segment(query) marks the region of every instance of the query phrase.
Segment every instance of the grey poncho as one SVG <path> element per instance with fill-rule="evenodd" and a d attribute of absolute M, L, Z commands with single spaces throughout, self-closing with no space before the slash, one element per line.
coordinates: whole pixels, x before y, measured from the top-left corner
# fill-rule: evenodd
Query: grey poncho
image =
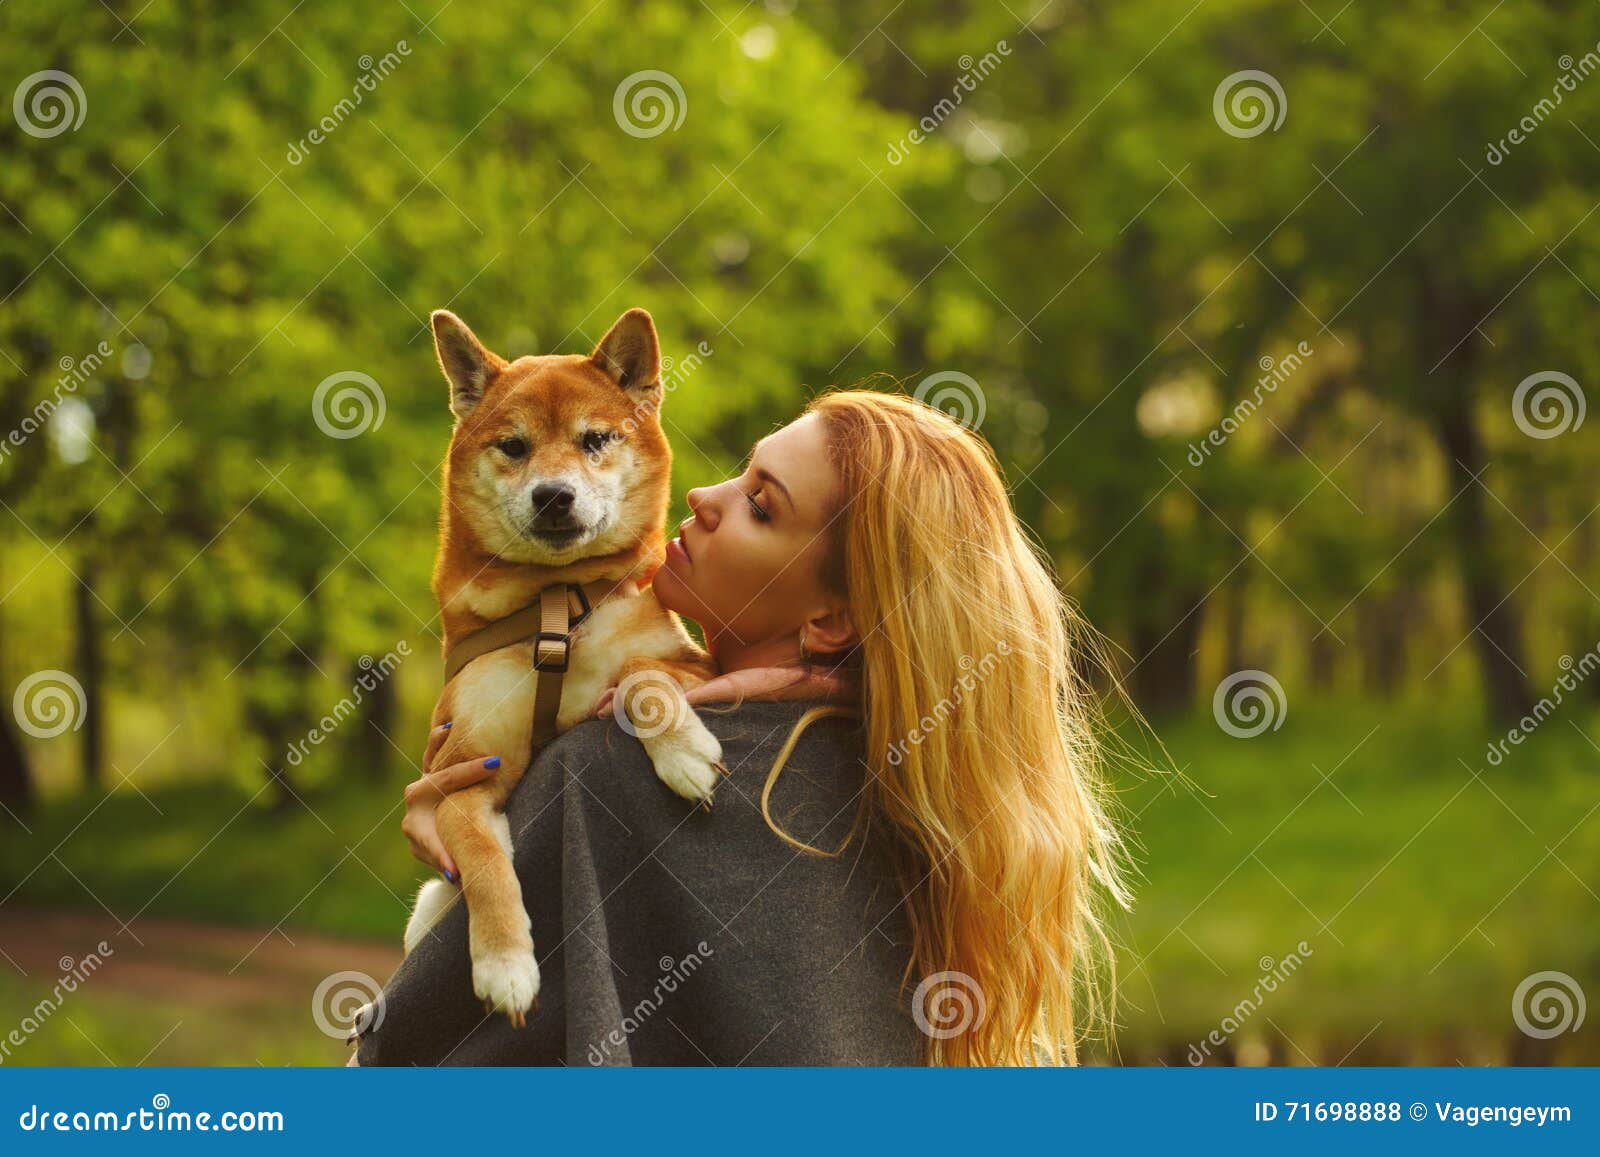
<path fill-rule="evenodd" d="M 759 806 L 767 772 L 807 702 L 749 702 L 731 711 L 701 710 L 721 742 L 731 775 L 718 786 L 712 814 L 691 807 L 659 782 L 640 744 L 610 720 L 582 723 L 541 751 L 507 808 L 542 980 L 539 1011 L 518 1031 L 501 1015 L 487 1016 L 472 992 L 465 906 L 459 902 L 399 968 L 384 991 L 381 1017 L 359 1044 L 359 1065 L 645 1065 L 900 1065 L 921 1063 L 926 1040 L 910 1015 L 911 988 L 901 984 L 910 945 L 903 894 L 885 853 L 888 836 L 881 821 L 866 825 L 837 858 L 799 852 L 770 831 Z M 815 721 L 802 736 L 771 796 L 772 817 L 794 838 L 821 848 L 836 849 L 855 822 L 866 770 L 858 724 L 836 717 Z"/>

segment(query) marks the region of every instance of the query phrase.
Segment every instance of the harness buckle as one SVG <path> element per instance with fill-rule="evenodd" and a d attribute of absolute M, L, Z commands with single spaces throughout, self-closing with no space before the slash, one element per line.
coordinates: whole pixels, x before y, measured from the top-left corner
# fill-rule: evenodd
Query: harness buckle
<path fill-rule="evenodd" d="M 534 670 L 561 673 L 567 672 L 570 657 L 571 640 L 569 634 L 540 631 L 535 634 Z M 547 656 L 545 649 L 547 644 L 560 645 L 559 661 L 554 654 Z"/>

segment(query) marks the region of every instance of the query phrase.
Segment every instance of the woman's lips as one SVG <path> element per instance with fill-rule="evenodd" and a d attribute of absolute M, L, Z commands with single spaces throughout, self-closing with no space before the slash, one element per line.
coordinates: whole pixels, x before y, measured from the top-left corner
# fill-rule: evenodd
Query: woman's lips
<path fill-rule="evenodd" d="M 680 532 L 680 536 L 668 541 L 666 548 L 666 554 L 668 562 L 675 561 L 687 566 L 690 562 L 690 557 Z"/>

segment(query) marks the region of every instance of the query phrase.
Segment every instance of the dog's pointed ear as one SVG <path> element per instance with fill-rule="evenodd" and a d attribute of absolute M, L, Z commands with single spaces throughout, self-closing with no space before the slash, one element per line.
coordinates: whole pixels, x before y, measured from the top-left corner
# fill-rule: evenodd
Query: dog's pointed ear
<path fill-rule="evenodd" d="M 633 308 L 624 313 L 599 342 L 591 360 L 627 391 L 646 391 L 655 389 L 660 385 L 661 361 L 658 337 L 651 315 L 642 308 Z"/>
<path fill-rule="evenodd" d="M 465 418 L 481 400 L 488 385 L 505 366 L 504 361 L 485 348 L 466 324 L 450 311 L 440 309 L 430 315 L 439 362 L 450 385 L 450 408 L 457 418 Z"/>

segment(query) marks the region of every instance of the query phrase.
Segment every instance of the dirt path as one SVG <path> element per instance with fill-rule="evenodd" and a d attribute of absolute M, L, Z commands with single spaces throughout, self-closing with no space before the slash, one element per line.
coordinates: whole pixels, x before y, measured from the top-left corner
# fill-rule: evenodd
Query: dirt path
<path fill-rule="evenodd" d="M 7 907 L 0 910 L 0 1005 L 6 1021 L 23 1019 L 69 975 L 80 982 L 60 1003 L 60 1015 L 34 1016 L 43 1025 L 11 1059 L 12 1063 L 129 1063 L 148 1055 L 153 1063 L 341 1063 L 344 1050 L 338 1026 L 386 980 L 400 961 L 400 945 L 303 933 L 162 919 L 140 919 L 125 932 L 107 915 Z M 320 986 L 323 1014 L 314 1011 Z"/>
<path fill-rule="evenodd" d="M 135 993 L 144 992 L 169 998 L 178 993 L 196 1004 L 260 1004 L 263 1000 L 278 1001 L 286 987 L 310 993 L 323 978 L 346 969 L 366 973 L 382 983 L 400 962 L 399 945 L 310 934 L 143 918 L 123 933 L 109 916 L 51 911 L 0 908 L 0 965 L 24 973 L 30 980 L 49 985 L 89 956 L 103 940 L 111 949 L 94 985 Z"/>

